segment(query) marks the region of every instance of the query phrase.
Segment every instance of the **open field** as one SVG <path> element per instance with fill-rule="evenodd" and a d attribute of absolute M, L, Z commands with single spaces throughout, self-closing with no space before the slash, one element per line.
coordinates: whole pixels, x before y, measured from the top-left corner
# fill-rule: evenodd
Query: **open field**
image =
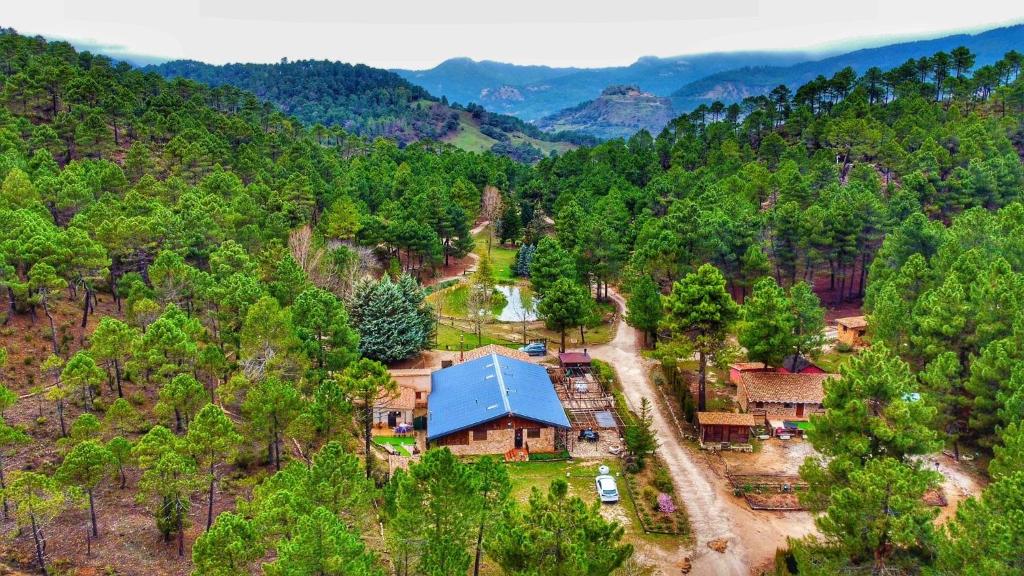
<path fill-rule="evenodd" d="M 474 235 L 475 245 L 474 252 L 481 257 L 488 256 L 492 267 L 495 281 L 502 283 L 510 283 L 516 280 L 511 271 L 510 265 L 515 261 L 517 248 L 510 248 L 499 244 L 493 240 L 488 251 L 488 236 L 491 232 L 491 225 Z"/>
<path fill-rule="evenodd" d="M 465 150 L 475 152 L 486 152 L 499 141 L 482 133 L 479 124 L 468 111 L 459 111 L 459 125 L 456 131 L 445 136 L 443 140 Z M 577 147 L 567 142 L 549 142 L 537 139 L 520 132 L 510 134 L 512 144 L 527 143 L 539 149 L 545 155 L 549 155 L 553 150 L 561 154 Z"/>

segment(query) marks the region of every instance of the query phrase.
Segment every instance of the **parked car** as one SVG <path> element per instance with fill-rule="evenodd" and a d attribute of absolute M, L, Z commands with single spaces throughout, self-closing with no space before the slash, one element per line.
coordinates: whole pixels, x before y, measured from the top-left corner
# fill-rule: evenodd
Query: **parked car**
<path fill-rule="evenodd" d="M 617 503 L 619 500 L 619 494 L 615 478 L 609 474 L 600 474 L 595 479 L 595 484 L 601 503 Z"/>
<path fill-rule="evenodd" d="M 542 342 L 532 342 L 519 348 L 519 350 L 526 353 L 530 356 L 545 356 L 547 353 L 546 343 Z"/>
<path fill-rule="evenodd" d="M 587 428 L 580 431 L 578 438 L 579 441 L 596 442 L 599 440 L 599 433 L 590 428 Z"/>

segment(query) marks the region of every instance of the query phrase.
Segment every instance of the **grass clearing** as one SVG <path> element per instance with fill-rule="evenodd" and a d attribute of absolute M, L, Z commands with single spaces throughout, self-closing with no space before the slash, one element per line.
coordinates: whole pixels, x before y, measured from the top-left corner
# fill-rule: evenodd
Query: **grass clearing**
<path fill-rule="evenodd" d="M 474 252 L 481 257 L 489 256 L 494 278 L 498 283 L 512 283 L 517 280 L 512 274 L 511 269 L 511 265 L 516 259 L 517 248 L 510 248 L 500 245 L 492 239 L 490 251 L 488 253 L 488 234 L 491 234 L 491 224 L 475 236 L 475 245 Z"/>
<path fill-rule="evenodd" d="M 546 492 L 552 481 L 558 478 L 564 479 L 569 483 L 571 495 L 580 497 L 590 504 L 598 499 L 593 479 L 598 475 L 598 467 L 603 464 L 609 466 L 612 475 L 616 476 L 621 473 L 621 461 L 616 458 L 604 460 L 540 462 L 508 463 L 512 486 L 512 498 L 522 502 L 527 501 L 533 488 Z M 624 486 L 620 486 L 620 503 L 616 506 L 621 506 L 632 514 L 632 503 Z"/>
<path fill-rule="evenodd" d="M 437 342 L 436 349 L 445 350 L 459 350 L 460 342 L 460 337 L 463 338 L 464 345 L 466 350 L 472 349 L 478 347 L 478 343 L 476 334 L 447 324 L 441 324 L 437 330 Z M 485 345 L 494 344 L 512 348 L 518 348 L 521 344 L 489 335 L 485 328 L 480 345 Z"/>
<path fill-rule="evenodd" d="M 824 370 L 829 373 L 839 373 L 840 368 L 847 362 L 857 354 L 854 352 L 842 352 L 834 349 L 822 354 L 818 357 L 814 359 L 815 364 Z"/>

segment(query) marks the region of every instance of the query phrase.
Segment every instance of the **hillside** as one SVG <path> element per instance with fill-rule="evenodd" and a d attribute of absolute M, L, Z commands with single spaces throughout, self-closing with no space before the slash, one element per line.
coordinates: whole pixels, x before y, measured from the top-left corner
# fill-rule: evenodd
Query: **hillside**
<path fill-rule="evenodd" d="M 850 67 L 859 74 L 872 67 L 884 69 L 894 68 L 909 59 L 929 56 L 940 51 L 949 51 L 959 46 L 965 46 L 977 55 L 975 67 L 990 64 L 1000 59 L 1007 51 L 1024 47 L 1024 25 L 1016 25 L 974 34 L 960 34 L 935 39 L 907 42 L 859 50 L 815 61 L 810 61 L 788 66 L 747 66 L 710 75 L 690 83 L 670 93 L 675 109 L 681 112 L 692 110 L 701 104 L 709 104 L 716 100 L 726 103 L 738 102 L 744 98 L 764 94 L 782 83 L 794 89 L 820 75 L 829 76 L 846 67 Z"/>
<path fill-rule="evenodd" d="M 586 142 L 587 138 L 573 138 L 569 135 L 547 135 L 517 119 L 480 111 L 473 126 L 461 126 L 466 117 L 465 108 L 449 106 L 445 100 L 434 98 L 430 93 L 389 71 L 367 66 L 328 61 L 282 61 L 276 64 L 231 64 L 219 66 L 193 61 L 180 60 L 143 68 L 167 78 L 181 77 L 213 86 L 231 85 L 252 93 L 311 126 L 340 127 L 351 133 L 367 138 L 386 137 L 403 144 L 425 139 L 460 141 L 456 137 L 460 132 L 485 129 L 495 142 L 513 139 L 558 142 L 562 144 Z"/>
<path fill-rule="evenodd" d="M 605 138 L 628 137 L 642 129 L 656 135 L 674 116 L 671 100 L 641 90 L 636 86 L 613 86 L 604 90 L 598 98 L 541 119 L 536 123 L 541 129 L 554 131 L 565 130 L 582 132 Z"/>
<path fill-rule="evenodd" d="M 665 58 L 645 57 L 628 66 L 586 69 L 576 68 L 555 68 L 543 66 L 525 66 L 489 61 L 476 61 L 466 58 L 450 59 L 429 70 L 394 70 L 402 77 L 453 102 L 477 102 L 492 110 L 528 120 L 536 120 L 598 97 L 606 87 L 616 85 L 639 85 L 656 95 L 665 96 L 689 82 L 714 73 L 748 65 L 788 65 L 806 60 L 811 56 L 804 53 L 739 52 L 735 53 L 718 53 Z"/>

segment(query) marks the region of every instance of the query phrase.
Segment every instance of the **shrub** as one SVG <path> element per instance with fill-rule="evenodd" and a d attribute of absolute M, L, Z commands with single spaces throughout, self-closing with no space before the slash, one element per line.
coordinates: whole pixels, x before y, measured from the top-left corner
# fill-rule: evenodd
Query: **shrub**
<path fill-rule="evenodd" d="M 845 342 L 837 342 L 836 347 L 835 345 L 835 350 L 841 353 L 850 353 L 853 351 L 853 347 L 849 344 Z"/>
<path fill-rule="evenodd" d="M 662 493 L 657 496 L 658 510 L 664 514 L 674 514 L 676 511 L 676 507 L 670 495 L 665 493 Z"/>
<path fill-rule="evenodd" d="M 674 485 L 671 477 L 667 469 L 663 466 L 658 466 L 654 471 L 652 483 L 656 488 L 662 492 L 670 494 L 674 493 Z"/>

